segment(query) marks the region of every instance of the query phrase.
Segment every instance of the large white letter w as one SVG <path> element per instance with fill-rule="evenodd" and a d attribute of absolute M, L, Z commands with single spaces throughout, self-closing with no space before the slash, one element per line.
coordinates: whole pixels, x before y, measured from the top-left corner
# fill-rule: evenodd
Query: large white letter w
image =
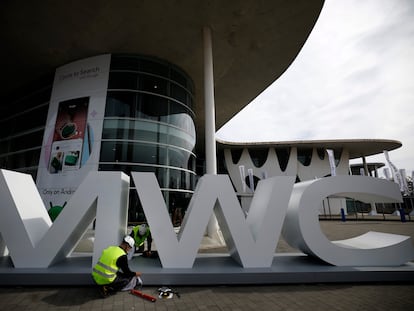
<path fill-rule="evenodd" d="M 244 267 L 270 267 L 272 263 L 282 227 L 294 181 L 294 177 L 275 177 L 260 181 L 256 191 L 247 218 L 243 213 L 229 178 L 227 175 L 204 175 L 199 181 L 184 218 L 178 237 L 175 233 L 166 206 L 154 173 L 145 173 L 131 172 L 133 179 L 155 242 L 163 268 L 191 268 L 193 264 L 208 222 L 214 210 L 231 256 Z"/>

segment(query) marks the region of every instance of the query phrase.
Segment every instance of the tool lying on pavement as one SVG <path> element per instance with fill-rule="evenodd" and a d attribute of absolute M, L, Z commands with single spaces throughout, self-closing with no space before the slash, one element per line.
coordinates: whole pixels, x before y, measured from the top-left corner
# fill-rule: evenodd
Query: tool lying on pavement
<path fill-rule="evenodd" d="M 165 299 L 169 299 L 173 298 L 173 295 L 176 294 L 178 298 L 180 298 L 180 294 L 178 292 L 171 289 L 167 287 L 162 287 L 158 289 L 159 295 L 158 297 L 161 298 Z"/>
<path fill-rule="evenodd" d="M 148 294 L 144 293 L 143 292 L 138 290 L 132 289 L 130 293 L 137 296 L 150 301 L 153 302 L 157 301 L 156 300 L 156 298 Z"/>

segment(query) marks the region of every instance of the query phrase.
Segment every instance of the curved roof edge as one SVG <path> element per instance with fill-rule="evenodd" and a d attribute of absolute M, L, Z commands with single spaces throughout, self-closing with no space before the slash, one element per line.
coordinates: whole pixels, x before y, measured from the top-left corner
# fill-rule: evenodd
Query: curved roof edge
<path fill-rule="evenodd" d="M 380 139 L 349 139 L 327 140 L 307 140 L 285 141 L 261 142 L 233 142 L 216 139 L 217 142 L 225 147 L 232 148 L 236 148 L 247 147 L 252 148 L 275 147 L 284 148 L 282 147 L 317 148 L 333 149 L 338 148 L 345 148 L 349 150 L 349 155 L 350 159 L 379 154 L 383 152 L 384 150 L 389 151 L 397 149 L 401 147 L 402 143 L 396 140 Z"/>

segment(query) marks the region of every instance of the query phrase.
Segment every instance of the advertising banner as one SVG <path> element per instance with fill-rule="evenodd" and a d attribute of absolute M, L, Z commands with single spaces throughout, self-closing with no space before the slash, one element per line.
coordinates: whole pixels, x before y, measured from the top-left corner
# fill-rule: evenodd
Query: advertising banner
<path fill-rule="evenodd" d="M 110 64 L 110 55 L 106 54 L 73 62 L 61 67 L 56 70 L 40 158 L 36 183 L 45 205 L 63 207 L 79 185 L 90 171 L 97 171 L 99 159 L 102 131 Z"/>

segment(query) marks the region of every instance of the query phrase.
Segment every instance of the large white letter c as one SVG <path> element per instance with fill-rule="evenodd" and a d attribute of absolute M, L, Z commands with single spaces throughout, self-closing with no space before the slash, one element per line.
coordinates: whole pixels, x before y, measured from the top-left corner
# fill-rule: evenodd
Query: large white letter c
<path fill-rule="evenodd" d="M 333 265 L 340 266 L 392 266 L 404 264 L 414 258 L 414 248 L 410 237 L 406 236 L 376 232 L 369 232 L 357 237 L 345 240 L 331 242 L 322 232 L 319 224 L 318 211 L 323 199 L 331 195 L 337 195 L 355 199 L 365 202 L 401 202 L 401 194 L 397 185 L 392 182 L 365 176 L 336 176 L 299 183 L 294 186 L 287 213 L 282 234 L 285 239 L 290 245 L 299 249 L 306 254 L 311 255 Z"/>

